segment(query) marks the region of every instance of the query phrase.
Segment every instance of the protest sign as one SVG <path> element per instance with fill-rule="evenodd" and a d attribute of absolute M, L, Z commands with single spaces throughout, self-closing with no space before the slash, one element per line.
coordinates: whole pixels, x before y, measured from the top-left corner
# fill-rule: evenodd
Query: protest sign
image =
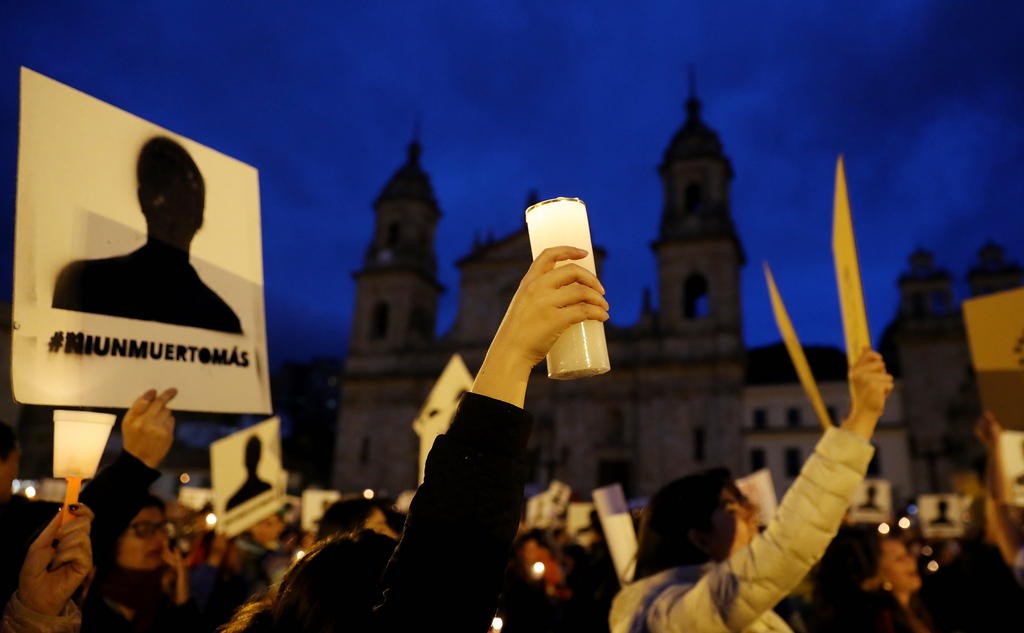
<path fill-rule="evenodd" d="M 992 413 L 1005 429 L 1024 431 L 1024 287 L 963 301 L 963 311 L 977 383 L 983 407 Z"/>
<path fill-rule="evenodd" d="M 776 285 L 768 263 L 764 263 L 764 270 L 768 286 L 775 321 L 799 380 L 823 428 L 828 429 L 832 424 L 815 379 Z"/>
<path fill-rule="evenodd" d="M 208 506 L 213 507 L 213 490 L 209 488 L 193 486 L 183 486 L 179 489 L 178 500 L 180 504 L 188 508 L 199 512 Z"/>
<path fill-rule="evenodd" d="M 545 529 L 557 527 L 563 524 L 571 496 L 571 487 L 559 480 L 552 480 L 547 489 L 543 492 L 533 496 L 527 500 L 525 523 L 532 528 Z"/>
<path fill-rule="evenodd" d="M 594 509 L 594 504 L 585 502 L 571 502 L 568 506 L 566 516 L 566 533 L 570 538 L 591 527 L 591 513 Z"/>
<path fill-rule="evenodd" d="M 302 494 L 301 501 L 301 519 L 302 529 L 307 532 L 317 532 L 320 520 L 329 507 L 342 498 L 340 492 L 332 490 L 305 489 Z"/>
<path fill-rule="evenodd" d="M 419 483 L 423 482 L 425 463 L 430 450 L 437 436 L 446 432 L 454 416 L 463 393 L 469 391 L 473 384 L 473 377 L 459 354 L 454 354 L 449 361 L 431 390 L 425 403 L 413 423 L 413 429 L 420 439 L 419 464 Z"/>
<path fill-rule="evenodd" d="M 621 584 L 625 585 L 633 580 L 638 544 L 634 525 L 621 484 L 613 484 L 593 490 L 592 496 L 616 572 Z"/>
<path fill-rule="evenodd" d="M 853 502 L 848 512 L 849 518 L 853 521 L 859 523 L 880 523 L 892 521 L 892 501 L 891 484 L 885 479 L 865 479 L 862 483 L 854 497 Z"/>
<path fill-rule="evenodd" d="M 1013 505 L 1024 506 L 1024 432 L 1016 431 L 1003 431 L 1000 435 L 998 447 L 1003 480 L 1004 501 Z"/>
<path fill-rule="evenodd" d="M 26 404 L 123 408 L 149 388 L 177 387 L 176 409 L 218 412 L 271 412 L 265 337 L 258 176 L 254 168 L 27 69 L 22 69 L 13 305 L 12 380 L 15 399 Z"/>
<path fill-rule="evenodd" d="M 284 501 L 284 472 L 282 468 L 279 419 L 275 417 L 220 439 L 210 445 L 210 449 L 214 504 L 214 511 L 218 518 L 217 530 L 231 537 L 239 534 L 264 518 L 278 511 Z"/>
<path fill-rule="evenodd" d="M 736 479 L 736 486 L 748 500 L 755 504 L 758 511 L 758 518 L 760 526 L 767 526 L 774 516 L 778 505 L 777 496 L 769 468 L 764 468 L 742 478 Z"/>
<path fill-rule="evenodd" d="M 843 158 L 841 155 L 837 161 L 834 197 L 832 246 L 848 363 L 851 368 L 866 347 L 870 347 L 871 343 L 862 288 L 859 265 L 847 189 Z"/>
<path fill-rule="evenodd" d="M 917 500 L 919 526 L 923 535 L 928 538 L 957 538 L 964 535 L 965 529 L 963 514 L 962 500 L 960 496 L 953 494 L 932 494 L 930 495 L 920 495 Z"/>

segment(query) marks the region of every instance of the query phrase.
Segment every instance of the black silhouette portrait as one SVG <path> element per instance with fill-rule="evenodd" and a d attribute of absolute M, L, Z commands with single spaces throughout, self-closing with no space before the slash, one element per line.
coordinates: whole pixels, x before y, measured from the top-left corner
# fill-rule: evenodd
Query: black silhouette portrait
<path fill-rule="evenodd" d="M 203 224 L 205 200 L 205 184 L 196 164 L 182 146 L 169 138 L 157 137 L 148 141 L 141 150 L 137 163 L 138 200 L 147 225 L 147 243 L 134 252 L 114 258 L 75 261 L 64 267 L 57 280 L 52 305 L 56 308 L 188 326 L 233 333 L 242 333 L 238 317 L 225 301 L 204 283 L 190 263 L 189 251 L 192 240 Z"/>
<path fill-rule="evenodd" d="M 948 515 L 948 502 L 944 500 L 940 500 L 937 504 L 937 507 L 939 515 L 929 523 L 934 526 L 952 526 L 952 522 Z"/>
<path fill-rule="evenodd" d="M 869 485 L 866 491 L 867 500 L 863 504 L 859 506 L 859 509 L 874 510 L 880 510 L 876 500 L 877 494 L 877 488 L 873 485 Z"/>
<path fill-rule="evenodd" d="M 257 473 L 257 468 L 261 459 L 262 451 L 262 443 L 257 435 L 252 435 L 246 443 L 244 459 L 247 475 L 246 480 L 240 488 L 229 500 L 226 506 L 226 510 L 230 510 L 243 503 L 272 488 L 270 484 L 258 478 Z"/>

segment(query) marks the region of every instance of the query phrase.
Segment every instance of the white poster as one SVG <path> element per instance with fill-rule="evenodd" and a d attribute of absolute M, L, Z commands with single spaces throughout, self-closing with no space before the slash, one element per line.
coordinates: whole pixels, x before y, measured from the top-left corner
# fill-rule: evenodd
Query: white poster
<path fill-rule="evenodd" d="M 182 486 L 179 490 L 178 499 L 179 503 L 187 508 L 196 511 L 201 511 L 209 504 L 212 508 L 213 500 L 213 490 L 209 488 L 193 486 Z"/>
<path fill-rule="evenodd" d="M 745 497 L 754 504 L 758 511 L 758 521 L 761 526 L 766 526 L 770 523 L 776 512 L 778 503 L 777 496 L 770 470 L 766 468 L 757 471 L 745 477 L 736 480 L 736 486 Z"/>
<path fill-rule="evenodd" d="M 317 532 L 320 520 L 329 507 L 342 498 L 340 492 L 333 490 L 305 489 L 302 494 L 301 501 L 301 519 L 302 529 L 307 532 Z"/>
<path fill-rule="evenodd" d="M 585 502 L 572 502 L 568 505 L 566 517 L 566 533 L 570 538 L 576 536 L 579 532 L 587 530 L 591 527 L 591 513 L 594 509 L 594 504 Z"/>
<path fill-rule="evenodd" d="M 449 361 L 431 390 L 425 403 L 411 426 L 420 439 L 419 464 L 419 483 L 423 483 L 425 463 L 430 450 L 437 436 L 447 431 L 453 419 L 462 395 L 472 388 L 473 377 L 459 354 L 454 354 Z"/>
<path fill-rule="evenodd" d="M 892 506 L 891 483 L 883 479 L 865 479 L 862 483 L 855 496 L 849 511 L 849 516 L 852 521 L 859 523 L 875 523 L 892 522 Z"/>
<path fill-rule="evenodd" d="M 1024 432 L 1016 431 L 1003 431 L 1000 436 L 998 449 L 1000 453 L 1004 483 L 1003 487 L 1006 495 L 1006 502 L 1019 506 L 1024 506 Z"/>
<path fill-rule="evenodd" d="M 920 495 L 917 500 L 919 526 L 923 535 L 928 538 L 957 538 L 963 536 L 965 531 L 963 516 L 962 498 L 954 494 L 933 494 L 931 495 Z"/>
<path fill-rule="evenodd" d="M 270 413 L 265 336 L 258 175 L 254 168 L 25 68 L 21 72 L 21 107 L 18 172 L 12 352 L 12 380 L 15 399 L 28 404 L 123 408 L 148 388 L 178 387 L 175 409 L 213 412 Z"/>
<path fill-rule="evenodd" d="M 274 417 L 211 443 L 210 449 L 214 504 L 214 511 L 218 518 L 218 531 L 230 536 L 239 534 L 264 518 L 278 511 L 285 500 L 284 475 L 281 459 L 281 447 L 279 431 L 279 419 Z"/>
<path fill-rule="evenodd" d="M 527 499 L 525 523 L 529 528 L 547 529 L 557 527 L 564 524 L 566 512 L 570 501 L 572 490 L 570 486 L 558 480 L 552 480 L 545 491 Z"/>
<path fill-rule="evenodd" d="M 638 542 L 631 514 L 621 484 L 614 484 L 593 490 L 592 496 L 612 559 L 620 583 L 624 586 L 633 580 L 638 548 Z"/>

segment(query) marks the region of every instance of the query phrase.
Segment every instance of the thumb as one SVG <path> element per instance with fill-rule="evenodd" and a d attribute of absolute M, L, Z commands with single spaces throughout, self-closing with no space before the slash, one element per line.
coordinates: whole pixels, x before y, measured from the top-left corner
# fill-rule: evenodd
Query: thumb
<path fill-rule="evenodd" d="M 57 513 L 49 523 L 37 537 L 30 547 L 30 551 L 36 551 L 47 548 L 52 548 L 55 539 L 60 526 L 61 509 Z"/>

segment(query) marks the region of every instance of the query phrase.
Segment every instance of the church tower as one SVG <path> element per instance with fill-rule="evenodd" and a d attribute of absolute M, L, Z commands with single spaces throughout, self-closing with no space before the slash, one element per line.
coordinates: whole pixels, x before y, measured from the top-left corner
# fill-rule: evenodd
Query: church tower
<path fill-rule="evenodd" d="M 350 356 L 387 354 L 424 346 L 433 340 L 438 300 L 443 288 L 438 281 L 434 239 L 436 225 L 441 215 L 429 177 L 420 166 L 421 147 L 416 139 L 408 145 L 407 159 L 386 184 L 374 203 L 375 223 L 373 235 L 364 257 L 362 268 L 353 275 L 357 284 L 355 314 L 350 336 Z"/>
<path fill-rule="evenodd" d="M 726 337 L 715 345 L 719 353 L 724 349 L 742 350 L 739 270 L 744 262 L 744 255 L 730 215 L 730 187 L 733 171 L 717 134 L 701 119 L 701 103 L 697 98 L 691 74 L 690 95 L 685 105 L 686 119 L 669 144 L 659 168 L 664 194 L 659 236 L 652 246 L 656 255 L 659 274 L 658 322 L 664 334 L 670 337 Z"/>

